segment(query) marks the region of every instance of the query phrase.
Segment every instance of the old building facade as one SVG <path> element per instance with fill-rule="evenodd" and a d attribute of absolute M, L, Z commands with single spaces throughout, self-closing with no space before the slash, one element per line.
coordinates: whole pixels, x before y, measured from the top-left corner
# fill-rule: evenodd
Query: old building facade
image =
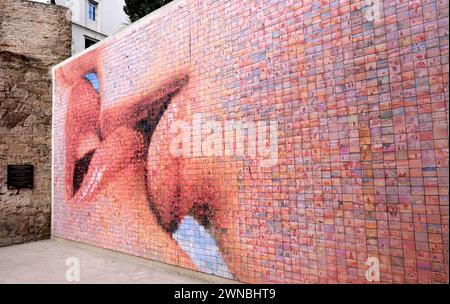
<path fill-rule="evenodd" d="M 123 9 L 125 2 L 124 0 L 53 0 L 55 4 L 69 8 L 72 15 L 72 54 L 77 54 L 92 45 L 117 32 L 130 23 Z M 50 3 L 53 1 L 47 0 L 33 0 L 37 2 Z"/>

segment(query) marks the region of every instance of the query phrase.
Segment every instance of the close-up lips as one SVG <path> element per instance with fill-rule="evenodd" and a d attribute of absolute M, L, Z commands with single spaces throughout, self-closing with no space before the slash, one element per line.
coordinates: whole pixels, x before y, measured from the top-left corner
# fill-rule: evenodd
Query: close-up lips
<path fill-rule="evenodd" d="M 211 168 L 204 165 L 204 159 L 194 160 L 172 155 L 166 149 L 171 138 L 164 135 L 160 132 L 166 129 L 173 119 L 175 108 L 182 119 L 186 113 L 179 111 L 180 104 L 185 103 L 188 90 L 189 76 L 183 73 L 164 78 L 138 98 L 123 99 L 113 102 L 113 106 L 102 105 L 104 94 L 102 83 L 102 73 L 90 68 L 81 78 L 71 82 L 68 91 L 68 110 L 65 118 L 66 154 L 65 176 L 64 180 L 66 201 L 72 210 L 82 210 L 88 206 L 110 213 L 117 220 L 111 225 L 122 224 L 131 221 L 143 232 L 138 241 L 144 246 L 153 244 L 156 240 L 165 242 L 166 249 L 156 249 L 155 255 L 161 255 L 185 267 L 205 271 L 209 270 L 199 262 L 199 257 L 205 252 L 216 251 L 215 255 L 207 254 L 203 258 L 222 275 L 230 278 L 234 275 L 229 271 L 226 262 L 227 258 L 219 252 L 222 245 L 220 237 L 214 233 L 222 223 L 224 217 L 222 212 L 218 212 L 220 188 L 212 185 L 207 179 L 212 172 Z M 135 215 L 116 214 L 104 204 L 104 198 L 111 199 L 112 207 L 121 209 L 124 203 L 131 207 L 121 210 L 136 211 Z M 137 197 L 130 200 L 129 195 L 116 188 L 128 182 L 136 183 L 133 188 Z M 95 210 L 95 216 L 88 211 L 86 220 L 98 224 L 97 218 L 103 216 Z M 192 179 L 188 172 L 193 167 L 201 170 L 200 178 Z M 192 248 L 191 231 L 196 231 L 196 245 Z M 178 252 L 180 259 L 172 252 Z M 159 134 L 154 139 L 155 131 Z M 80 225 L 84 226 L 83 219 Z"/>
<path fill-rule="evenodd" d="M 79 224 L 83 226 L 85 221 L 103 225 L 100 209 L 110 214 L 118 221 L 112 226 L 132 221 L 143 234 L 138 239 L 143 246 L 152 245 L 156 240 L 165 242 L 166 249 L 156 249 L 155 254 L 164 256 L 184 267 L 208 271 L 200 262 L 199 256 L 212 250 L 217 254 L 206 254 L 203 258 L 223 276 L 231 278 L 233 274 L 229 270 L 230 256 L 223 253 L 224 246 L 231 241 L 217 231 L 223 231 L 231 223 L 227 209 L 223 204 L 224 188 L 211 176 L 220 162 L 213 158 L 209 159 L 204 158 L 194 159 L 171 155 L 168 148 L 172 137 L 164 132 L 174 120 L 189 117 L 183 108 L 190 96 L 188 85 L 190 79 L 187 72 L 160 78 L 143 94 L 104 103 L 105 96 L 102 71 L 90 68 L 85 70 L 80 78 L 69 80 L 67 109 L 65 119 L 66 148 L 64 187 L 66 201 L 71 211 L 82 210 L 89 206 L 93 213 L 87 212 Z M 129 193 L 117 189 L 129 182 L 133 183 L 135 199 L 129 199 Z M 110 207 L 137 213 L 115 214 Z M 196 231 L 196 240 L 190 240 L 192 231 Z M 200 173 L 195 178 L 191 175 L 192 169 Z M 176 259 L 175 250 L 181 257 Z"/>
<path fill-rule="evenodd" d="M 69 109 L 66 119 L 66 134 L 68 141 L 66 151 L 66 175 L 65 179 L 66 195 L 70 204 L 85 204 L 94 199 L 101 189 L 115 173 L 131 163 L 137 162 L 143 165 L 147 162 L 147 152 L 153 133 L 168 107 L 171 101 L 182 89 L 188 81 L 188 75 L 171 77 L 157 89 L 151 92 L 137 102 L 118 106 L 102 111 L 101 98 L 101 82 L 96 72 L 91 70 L 71 86 L 69 98 Z M 157 208 L 151 208 L 154 212 Z"/>

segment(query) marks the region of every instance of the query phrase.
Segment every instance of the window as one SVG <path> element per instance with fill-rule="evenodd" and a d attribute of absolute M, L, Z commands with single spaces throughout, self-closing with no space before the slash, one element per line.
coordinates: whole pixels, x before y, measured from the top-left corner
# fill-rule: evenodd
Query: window
<path fill-rule="evenodd" d="M 88 14 L 89 20 L 96 21 L 97 19 L 97 10 L 98 4 L 96 2 L 92 1 L 88 1 Z"/>
<path fill-rule="evenodd" d="M 96 39 L 85 36 L 85 49 L 93 45 L 99 41 L 100 40 L 96 40 Z"/>

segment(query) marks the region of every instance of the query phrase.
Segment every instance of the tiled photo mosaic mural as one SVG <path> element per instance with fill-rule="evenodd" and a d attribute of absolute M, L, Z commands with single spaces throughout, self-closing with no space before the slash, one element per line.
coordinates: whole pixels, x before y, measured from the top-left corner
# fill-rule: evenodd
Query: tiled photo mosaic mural
<path fill-rule="evenodd" d="M 53 166 L 53 235 L 220 276 L 251 283 L 448 283 L 449 237 L 448 63 L 449 28 L 447 0 L 398 1 L 222 0 L 178 0 L 146 17 L 79 56 L 54 67 Z"/>

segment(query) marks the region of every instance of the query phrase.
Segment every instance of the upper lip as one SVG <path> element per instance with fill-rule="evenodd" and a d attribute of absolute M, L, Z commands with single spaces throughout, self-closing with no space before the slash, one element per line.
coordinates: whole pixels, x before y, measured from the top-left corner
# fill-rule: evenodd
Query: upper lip
<path fill-rule="evenodd" d="M 113 107 L 106 107 L 102 102 L 102 89 L 94 93 L 84 92 L 82 97 L 91 96 L 92 107 L 83 107 L 79 97 L 74 95 L 69 101 L 68 113 L 66 117 L 66 134 L 67 138 L 66 161 L 66 194 L 71 203 L 81 203 L 90 200 L 105 183 L 109 176 L 129 163 L 134 156 L 127 144 L 137 150 L 144 149 L 143 138 L 134 128 L 137 122 L 145 117 L 149 112 L 164 111 L 171 99 L 190 80 L 186 74 L 168 77 L 157 85 L 153 86 L 138 98 L 132 98 L 114 103 Z M 90 131 L 98 137 L 98 142 L 88 139 L 89 147 L 83 147 L 80 138 L 85 135 Z M 77 172 L 76 162 L 87 162 L 85 172 Z M 77 188 L 73 181 L 76 174 L 81 175 L 81 183 Z M 75 83 L 71 88 L 73 92 L 77 93 L 77 85 L 82 87 L 84 82 L 80 81 Z M 152 125 L 155 127 L 162 115 L 159 115 Z M 98 109 L 92 109 L 98 101 Z M 71 111 L 80 111 L 85 113 L 71 113 Z M 138 156 L 145 155 L 143 151 Z"/>

